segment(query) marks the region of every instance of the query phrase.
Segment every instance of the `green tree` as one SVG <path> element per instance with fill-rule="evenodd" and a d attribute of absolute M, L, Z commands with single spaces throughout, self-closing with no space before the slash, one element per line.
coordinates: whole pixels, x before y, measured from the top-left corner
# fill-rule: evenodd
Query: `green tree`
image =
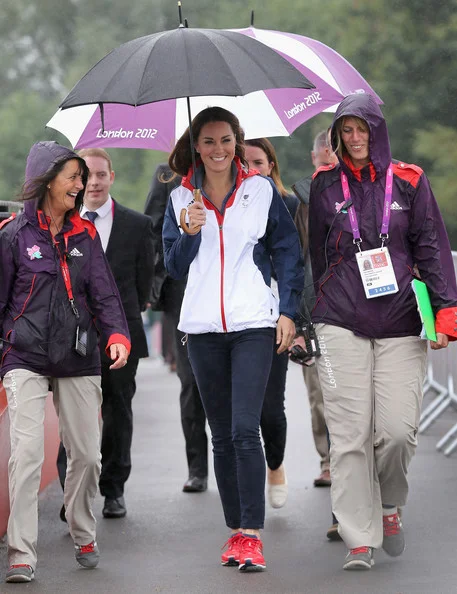
<path fill-rule="evenodd" d="M 427 129 L 421 130 L 416 134 L 415 153 L 421 158 L 430 163 L 427 173 L 440 206 L 441 211 L 445 220 L 451 244 L 454 248 L 457 248 L 457 228 L 456 205 L 457 171 L 456 165 L 457 161 L 457 129 L 436 124 Z"/>
<path fill-rule="evenodd" d="M 0 106 L 1 137 L 0 182 L 0 200 L 10 200 L 17 195 L 24 178 L 26 157 L 32 144 L 38 140 L 49 139 L 54 135 L 49 131 L 44 130 L 43 121 L 47 121 L 47 115 L 52 116 L 53 108 L 40 94 L 30 92 L 26 93 L 17 91 L 8 97 L 8 101 Z"/>

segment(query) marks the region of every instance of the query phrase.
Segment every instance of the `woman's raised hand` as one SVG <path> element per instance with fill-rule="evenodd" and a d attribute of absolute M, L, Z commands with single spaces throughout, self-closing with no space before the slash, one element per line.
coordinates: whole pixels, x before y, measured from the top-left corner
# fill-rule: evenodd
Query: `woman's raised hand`
<path fill-rule="evenodd" d="M 189 226 L 191 229 L 195 227 L 205 225 L 206 221 L 206 210 L 201 202 L 194 201 L 188 208 Z"/>

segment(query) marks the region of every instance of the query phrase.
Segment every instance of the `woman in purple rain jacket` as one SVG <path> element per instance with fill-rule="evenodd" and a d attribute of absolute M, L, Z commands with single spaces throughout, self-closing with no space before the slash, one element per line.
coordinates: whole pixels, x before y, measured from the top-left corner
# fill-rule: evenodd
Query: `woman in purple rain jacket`
<path fill-rule="evenodd" d="M 451 252 L 444 224 L 428 181 L 420 167 L 392 159 L 386 123 L 380 109 L 370 95 L 358 94 L 345 97 L 336 112 L 331 134 L 333 148 L 340 163 L 317 170 L 311 187 L 309 224 L 310 248 L 317 300 L 311 317 L 316 325 L 322 355 L 317 360 L 331 444 L 332 505 L 339 524 L 339 531 L 349 550 L 343 569 L 370 569 L 373 563 L 373 550 L 382 547 L 391 556 L 399 556 L 404 550 L 404 536 L 399 510 L 406 503 L 408 488 L 406 474 L 416 446 L 425 370 L 427 342 L 421 339 L 421 323 L 411 282 L 418 274 L 427 285 L 436 319 L 436 341 L 431 342 L 431 349 L 443 348 L 456 337 L 457 291 Z"/>
<path fill-rule="evenodd" d="M 126 364 L 130 347 L 129 332 L 118 292 L 105 258 L 97 232 L 91 223 L 80 218 L 79 213 L 88 173 L 84 160 L 72 151 L 54 142 L 39 142 L 32 147 L 27 160 L 25 184 L 23 188 L 24 212 L 3 222 L 0 227 L 0 299 L 1 377 L 7 394 L 11 433 L 11 455 L 9 463 L 10 515 L 8 525 L 8 556 L 10 565 L 6 582 L 27 582 L 34 578 L 38 526 L 37 501 L 44 447 L 44 407 L 50 385 L 59 421 L 60 434 L 68 454 L 68 467 L 64 498 L 67 522 L 74 542 L 76 559 L 83 567 L 96 567 L 99 557 L 95 536 L 95 519 L 91 510 L 100 472 L 99 413 L 101 404 L 99 338 L 104 343 L 116 369 Z"/>

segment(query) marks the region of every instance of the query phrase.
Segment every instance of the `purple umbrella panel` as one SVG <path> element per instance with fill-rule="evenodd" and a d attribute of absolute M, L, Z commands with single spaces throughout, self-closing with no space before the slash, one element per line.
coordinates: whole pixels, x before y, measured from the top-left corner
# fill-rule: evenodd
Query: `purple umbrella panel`
<path fill-rule="evenodd" d="M 57 111 L 46 126 L 65 134 L 75 149 L 92 147 L 111 148 L 138 148 L 158 150 L 169 152 L 188 125 L 187 102 L 183 97 L 134 107 L 129 105 L 104 103 L 103 125 L 99 105 L 85 105 Z M 316 83 L 316 89 L 279 89 L 254 92 L 244 96 L 233 97 L 221 96 L 206 96 L 190 98 L 191 111 L 194 116 L 206 107 L 215 105 L 226 108 L 237 115 L 245 131 L 246 138 L 288 136 L 301 124 L 326 108 L 334 105 L 342 100 L 342 96 L 327 84 Z M 307 105 L 306 111 L 299 120 L 292 115 L 297 103 Z"/>
<path fill-rule="evenodd" d="M 360 93 L 367 93 L 372 95 L 378 104 L 383 104 L 382 100 L 363 77 L 342 55 L 323 43 L 314 39 L 296 34 L 271 30 L 266 30 L 249 27 L 250 28 L 232 30 L 254 38 L 275 50 L 294 65 L 300 71 L 311 80 L 317 76 L 340 94 L 343 98 L 349 94 Z M 335 105 L 322 111 L 336 111 L 337 103 Z M 301 106 L 304 110 L 306 106 Z"/>

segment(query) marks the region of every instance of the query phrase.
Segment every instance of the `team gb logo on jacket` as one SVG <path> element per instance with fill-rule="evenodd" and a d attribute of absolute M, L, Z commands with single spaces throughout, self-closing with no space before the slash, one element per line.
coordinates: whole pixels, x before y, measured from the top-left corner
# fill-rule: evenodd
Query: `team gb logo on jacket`
<path fill-rule="evenodd" d="M 40 247 L 34 244 L 31 248 L 27 248 L 27 253 L 30 259 L 30 260 L 37 259 L 41 259 L 42 255 L 40 251 Z"/>
<path fill-rule="evenodd" d="M 243 208 L 247 208 L 249 204 L 249 194 L 246 194 L 242 196 L 241 205 Z"/>

